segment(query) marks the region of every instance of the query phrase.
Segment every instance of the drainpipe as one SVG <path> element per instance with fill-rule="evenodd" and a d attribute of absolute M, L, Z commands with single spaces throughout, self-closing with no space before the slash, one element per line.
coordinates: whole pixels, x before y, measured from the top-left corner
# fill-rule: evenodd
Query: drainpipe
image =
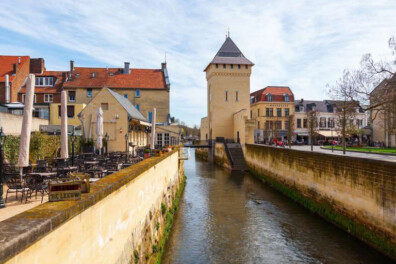
<path fill-rule="evenodd" d="M 5 103 L 9 103 L 10 101 L 10 91 L 9 76 L 7 73 L 5 76 Z"/>

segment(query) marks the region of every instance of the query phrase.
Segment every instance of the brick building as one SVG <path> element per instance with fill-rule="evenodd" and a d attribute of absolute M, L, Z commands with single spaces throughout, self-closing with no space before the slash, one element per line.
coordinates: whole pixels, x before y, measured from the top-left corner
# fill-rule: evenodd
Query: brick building
<path fill-rule="evenodd" d="M 73 61 L 71 61 L 68 79 L 63 85 L 68 94 L 68 100 L 70 103 L 87 104 L 105 87 L 111 89 L 130 101 L 150 122 L 152 118 L 152 110 L 155 106 L 157 110 L 157 122 L 162 123 L 168 123 L 170 117 L 169 98 L 170 86 L 166 63 L 161 63 L 161 69 L 142 69 L 130 68 L 130 63 L 125 61 L 124 68 L 103 68 L 75 67 Z"/>

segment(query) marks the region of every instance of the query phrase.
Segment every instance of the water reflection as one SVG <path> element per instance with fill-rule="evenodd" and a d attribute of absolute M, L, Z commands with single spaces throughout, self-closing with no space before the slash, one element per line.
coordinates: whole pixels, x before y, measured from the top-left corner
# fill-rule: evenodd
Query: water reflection
<path fill-rule="evenodd" d="M 171 235 L 166 246 L 162 263 L 337 263 L 391 263 L 388 259 L 364 244 L 326 222 L 257 180 L 247 173 L 229 172 L 217 166 L 200 161 L 195 161 L 193 152 L 190 160 L 185 163 L 186 174 L 188 178 L 186 188 L 177 213 Z"/>

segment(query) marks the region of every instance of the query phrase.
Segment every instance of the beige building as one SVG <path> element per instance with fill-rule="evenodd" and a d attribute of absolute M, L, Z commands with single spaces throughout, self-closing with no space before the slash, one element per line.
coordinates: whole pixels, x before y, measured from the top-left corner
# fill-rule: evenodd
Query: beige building
<path fill-rule="evenodd" d="M 182 131 L 181 127 L 177 124 L 164 125 L 162 124 L 160 125 L 156 125 L 155 130 L 155 135 L 156 137 L 155 141 L 156 147 L 160 148 L 166 146 L 172 145 L 173 146 L 179 145 L 181 142 L 181 137 Z"/>
<path fill-rule="evenodd" d="M 245 130 L 245 126 L 244 122 L 249 119 L 248 114 L 250 110 L 250 82 L 251 68 L 255 65 L 245 57 L 228 35 L 226 40 L 214 58 L 205 69 L 207 82 L 207 122 L 204 118 L 203 121 L 208 123 L 203 125 L 201 119 L 201 134 L 206 140 L 206 133 L 209 140 L 214 140 L 218 137 L 223 137 L 227 139 L 233 139 L 239 141 L 243 144 L 246 142 L 246 138 L 242 136 Z M 234 123 L 234 114 L 242 110 L 240 113 L 246 115 L 241 122 Z"/>
<path fill-rule="evenodd" d="M 200 140 L 208 140 L 209 138 L 209 134 L 208 119 L 207 117 L 203 117 L 202 119 L 201 117 L 200 132 Z"/>
<path fill-rule="evenodd" d="M 255 138 L 255 142 L 266 142 L 266 143 L 275 138 L 280 139 L 287 139 L 287 135 L 289 116 L 294 115 L 294 95 L 289 87 L 277 86 L 269 86 L 255 92 L 251 93 L 251 104 L 250 117 L 256 121 Z"/>
<path fill-rule="evenodd" d="M 68 79 L 63 85 L 68 94 L 68 102 L 80 104 L 88 104 L 104 87 L 109 88 L 128 100 L 141 112 L 143 116 L 151 122 L 152 118 L 152 112 L 153 108 L 157 108 L 157 114 L 156 121 L 160 123 L 168 123 L 170 116 L 169 98 L 170 88 L 170 84 L 167 70 L 166 63 L 161 63 L 161 69 L 141 69 L 131 68 L 129 63 L 125 61 L 124 68 L 97 68 L 75 67 L 73 61 L 70 62 L 70 71 Z"/>
<path fill-rule="evenodd" d="M 136 149 L 146 147 L 149 143 L 149 133 L 151 129 L 151 125 L 145 117 L 125 98 L 119 94 L 108 88 L 102 88 L 80 113 L 79 116 L 82 124 L 84 137 L 96 140 L 96 122 L 97 118 L 96 113 L 99 107 L 101 107 L 103 111 L 103 115 L 104 125 L 103 134 L 109 136 L 108 147 L 108 151 L 111 152 L 120 151 L 125 152 L 127 147 L 126 138 L 126 134 L 128 134 L 128 152 L 136 151 Z"/>

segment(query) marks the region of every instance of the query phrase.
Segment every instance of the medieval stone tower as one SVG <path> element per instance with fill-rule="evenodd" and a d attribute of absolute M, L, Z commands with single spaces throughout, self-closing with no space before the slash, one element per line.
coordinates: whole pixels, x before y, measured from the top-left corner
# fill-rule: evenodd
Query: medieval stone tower
<path fill-rule="evenodd" d="M 208 139 L 216 139 L 216 137 L 232 138 L 234 139 L 239 138 L 239 130 L 235 128 L 234 120 L 235 116 L 239 111 L 250 112 L 250 83 L 251 69 L 254 65 L 251 61 L 246 58 L 228 35 L 224 43 L 213 59 L 205 69 L 207 82 L 207 131 L 203 132 L 208 134 Z"/>

